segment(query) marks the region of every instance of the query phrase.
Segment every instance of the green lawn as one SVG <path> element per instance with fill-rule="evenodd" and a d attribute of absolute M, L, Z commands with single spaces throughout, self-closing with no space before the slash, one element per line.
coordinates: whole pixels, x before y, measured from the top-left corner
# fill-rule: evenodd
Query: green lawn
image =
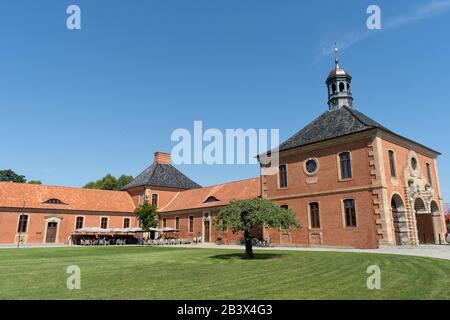
<path fill-rule="evenodd" d="M 450 261 L 428 258 L 357 253 L 257 251 L 256 260 L 242 259 L 241 252 L 233 250 L 137 247 L 87 247 L 79 248 L 6 249 L 0 250 L 0 299 L 450 299 Z M 81 269 L 81 290 L 68 290 L 66 286 L 66 270 L 69 265 L 78 265 Z M 375 264 L 380 267 L 382 273 L 381 290 L 367 290 L 367 266 Z"/>

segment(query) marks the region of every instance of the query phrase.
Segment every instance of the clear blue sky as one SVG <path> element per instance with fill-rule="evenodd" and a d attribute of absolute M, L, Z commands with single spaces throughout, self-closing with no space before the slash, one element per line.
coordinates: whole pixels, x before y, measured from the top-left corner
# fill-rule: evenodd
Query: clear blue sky
<path fill-rule="evenodd" d="M 10 168 L 30 179 L 41 179 L 45 184 L 80 186 L 107 173 L 137 175 L 152 162 L 154 150 L 172 150 L 170 135 L 175 128 L 192 128 L 193 120 L 202 120 L 207 128 L 280 128 L 281 141 L 287 138 L 327 109 L 325 79 L 333 64 L 333 57 L 327 54 L 335 38 L 344 47 L 341 54 L 342 65 L 352 73 L 355 104 L 358 109 L 400 134 L 441 151 L 439 163 L 444 198 L 450 203 L 450 148 L 448 128 L 450 120 L 450 44 L 448 37 L 450 26 L 450 1 L 375 1 L 382 9 L 383 31 L 368 31 L 366 27 L 366 8 L 374 1 L 287 1 L 263 0 L 117 1 L 9 0 L 0 3 L 0 96 L 2 153 L 0 159 L 0 168 Z M 258 166 L 184 166 L 179 168 L 200 184 L 207 185 L 259 175 Z M 80 5 L 82 12 L 82 31 L 66 30 L 66 7 L 71 4 Z"/>

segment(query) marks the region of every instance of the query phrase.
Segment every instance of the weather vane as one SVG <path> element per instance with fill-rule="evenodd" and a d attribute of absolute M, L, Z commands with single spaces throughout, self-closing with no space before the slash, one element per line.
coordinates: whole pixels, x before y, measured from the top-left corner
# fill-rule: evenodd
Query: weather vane
<path fill-rule="evenodd" d="M 339 55 L 338 57 L 339 50 L 337 46 L 337 41 L 334 41 L 334 49 L 333 49 L 335 56 L 335 60 L 336 68 L 340 67 L 339 66 Z"/>

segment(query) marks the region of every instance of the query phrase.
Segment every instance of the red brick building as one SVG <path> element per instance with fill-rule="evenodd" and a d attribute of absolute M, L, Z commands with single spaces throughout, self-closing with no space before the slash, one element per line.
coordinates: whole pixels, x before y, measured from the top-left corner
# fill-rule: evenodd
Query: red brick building
<path fill-rule="evenodd" d="M 380 245 L 416 245 L 422 243 L 441 243 L 444 239 L 446 227 L 436 161 L 439 152 L 397 134 L 355 109 L 351 87 L 351 75 L 339 66 L 338 58 L 326 81 L 328 94 L 328 109 L 316 119 L 279 146 L 280 167 L 274 169 L 261 165 L 261 177 L 203 188 L 172 166 L 169 154 L 157 152 L 153 164 L 120 191 L 105 191 L 8 183 L 0 183 L 0 243 L 16 243 L 19 236 L 24 237 L 26 243 L 67 243 L 74 231 L 80 227 L 120 228 L 138 226 L 133 210 L 146 199 L 159 208 L 160 227 L 169 226 L 179 230 L 179 236 L 183 238 L 201 237 L 203 242 L 236 243 L 241 236 L 230 233 L 217 233 L 213 222 L 221 208 L 232 200 L 247 199 L 261 196 L 293 210 L 302 227 L 290 232 L 269 229 L 261 230 L 262 236 L 275 244 L 290 245 L 319 245 L 376 248 Z"/>
<path fill-rule="evenodd" d="M 76 188 L 0 182 L 0 243 L 5 244 L 17 243 L 19 236 L 24 243 L 32 244 L 55 243 L 68 244 L 71 236 L 76 229 L 87 227 L 121 228 L 125 225 L 137 226 L 138 222 L 133 212 L 135 207 L 130 196 L 127 192 L 106 191 Z"/>

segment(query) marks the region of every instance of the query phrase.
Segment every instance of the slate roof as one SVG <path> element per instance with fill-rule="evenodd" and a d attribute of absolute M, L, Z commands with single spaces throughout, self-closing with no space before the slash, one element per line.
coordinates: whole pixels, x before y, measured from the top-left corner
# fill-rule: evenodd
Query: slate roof
<path fill-rule="evenodd" d="M 102 212 L 111 213 L 115 212 L 124 213 L 132 213 L 135 208 L 131 197 L 127 192 L 99 190 L 68 187 L 27 184 L 25 183 L 0 182 L 0 207 L 5 208 L 46 209 L 73 210 L 87 212 Z M 63 204 L 54 204 L 44 203 L 51 199 L 59 199 Z"/>
<path fill-rule="evenodd" d="M 121 190 L 126 190 L 137 187 L 142 186 L 151 186 L 164 187 L 184 189 L 190 189 L 201 188 L 201 186 L 195 182 L 190 179 L 177 169 L 170 164 L 164 164 L 155 162 L 151 166 L 146 169 L 131 182 L 122 188 Z"/>
<path fill-rule="evenodd" d="M 190 209 L 208 208 L 213 207 L 224 206 L 235 200 L 241 200 L 255 198 L 261 196 L 261 191 L 260 178 L 251 178 L 253 179 L 241 180 L 197 189 L 178 192 L 166 206 L 161 208 L 160 213 L 179 211 Z M 213 196 L 218 201 L 206 201 Z"/>
<path fill-rule="evenodd" d="M 284 142 L 279 147 L 279 151 L 282 151 L 322 141 L 372 129 L 379 128 L 389 132 L 392 132 L 372 119 L 357 110 L 347 107 L 343 107 L 336 110 L 325 112 L 301 130 Z"/>

